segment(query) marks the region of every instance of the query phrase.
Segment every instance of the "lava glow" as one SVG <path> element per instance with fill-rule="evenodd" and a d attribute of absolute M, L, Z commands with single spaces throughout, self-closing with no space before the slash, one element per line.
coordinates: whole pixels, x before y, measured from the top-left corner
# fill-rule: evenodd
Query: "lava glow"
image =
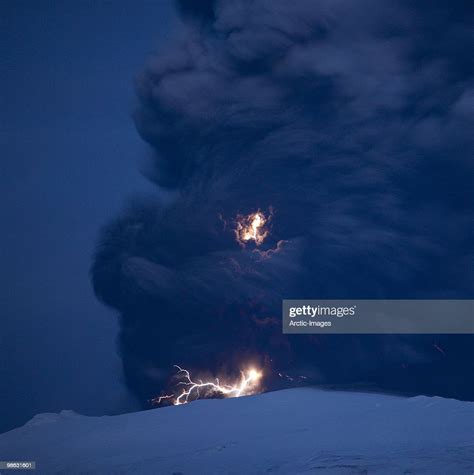
<path fill-rule="evenodd" d="M 220 396 L 228 398 L 237 397 L 254 394 L 258 392 L 260 387 L 260 383 L 263 373 L 256 369 L 252 368 L 241 372 L 240 380 L 233 384 L 221 384 L 218 378 L 213 381 L 193 380 L 188 370 L 175 365 L 178 370 L 178 375 L 182 380 L 177 384 L 183 388 L 179 395 L 173 394 L 165 395 L 154 398 L 151 402 L 156 405 L 160 404 L 166 400 L 170 401 L 173 405 L 182 405 L 197 399 L 213 397 L 214 396 Z"/>
<path fill-rule="evenodd" d="M 235 233 L 238 243 L 244 246 L 250 241 L 254 241 L 255 245 L 260 246 L 268 235 L 268 229 L 264 226 L 269 222 L 269 217 L 267 217 L 260 211 L 245 216 L 240 215 L 237 217 L 236 224 Z"/>

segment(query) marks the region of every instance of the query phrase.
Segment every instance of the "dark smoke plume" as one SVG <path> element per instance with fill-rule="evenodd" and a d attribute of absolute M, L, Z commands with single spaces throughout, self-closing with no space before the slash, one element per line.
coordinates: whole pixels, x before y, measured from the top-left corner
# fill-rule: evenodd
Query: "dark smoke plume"
<path fill-rule="evenodd" d="M 305 374 L 309 383 L 342 384 L 365 383 L 392 390 L 473 398 L 472 336 L 282 336 L 280 318 L 282 298 L 474 298 L 473 203 L 474 88 L 471 53 L 474 45 L 471 2 L 435 2 L 315 0 L 230 0 L 198 2 L 182 0 L 177 5 L 183 21 L 175 41 L 149 63 L 137 81 L 139 105 L 135 117 L 138 131 L 154 150 L 153 168 L 149 176 L 157 185 L 175 190 L 176 198 L 169 204 L 153 199 L 137 200 L 103 231 L 91 273 L 97 296 L 120 313 L 120 349 L 128 386 L 144 404 L 164 388 L 175 364 L 201 371 L 237 371 L 242 363 L 254 361 L 266 366 L 268 375 Z M 270 235 L 259 250 L 237 244 L 233 230 L 233 218 L 258 210 L 273 210 Z M 278 387 L 278 377 L 266 379 L 267 388 Z M 280 243 L 277 253 L 262 254 Z"/>

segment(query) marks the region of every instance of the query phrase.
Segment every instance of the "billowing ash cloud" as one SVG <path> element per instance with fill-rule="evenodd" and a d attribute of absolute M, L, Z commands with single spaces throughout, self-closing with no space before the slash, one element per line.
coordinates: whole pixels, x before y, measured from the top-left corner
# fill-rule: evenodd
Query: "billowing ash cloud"
<path fill-rule="evenodd" d="M 165 387 L 174 363 L 200 371 L 232 373 L 249 360 L 267 366 L 267 375 L 306 374 L 309 382 L 328 383 L 371 382 L 383 388 L 472 398 L 472 336 L 397 337 L 393 336 L 282 336 L 280 324 L 281 298 L 473 298 L 473 164 L 474 86 L 470 53 L 473 48 L 472 9 L 467 2 L 418 2 L 416 9 L 411 2 L 324 0 L 224 0 L 215 2 L 179 1 L 182 27 L 174 43 L 150 61 L 137 82 L 139 105 L 135 118 L 139 132 L 155 151 L 151 180 L 176 191 L 176 198 L 170 205 L 153 200 L 135 202 L 103 231 L 91 273 L 97 296 L 120 313 L 120 347 L 128 387 L 144 402 Z M 259 250 L 280 249 L 266 256 L 236 242 L 233 228 L 235 216 L 272 208 L 271 233 Z M 266 378 L 267 388 L 276 387 L 278 378 Z"/>

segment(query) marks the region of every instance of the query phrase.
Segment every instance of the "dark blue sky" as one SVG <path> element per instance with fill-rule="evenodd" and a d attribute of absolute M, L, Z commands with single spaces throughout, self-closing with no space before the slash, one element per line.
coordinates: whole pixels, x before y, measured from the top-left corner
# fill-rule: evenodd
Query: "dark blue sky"
<path fill-rule="evenodd" d="M 120 360 L 115 351 L 116 319 L 93 295 L 88 273 L 98 230 L 120 207 L 129 193 L 152 190 L 139 172 L 140 158 L 146 156 L 146 148 L 136 132 L 130 116 L 134 98 L 133 77 L 140 69 L 148 53 L 165 39 L 174 21 L 172 5 L 167 1 L 126 1 L 100 2 L 18 1 L 1 2 L 2 40 L 1 161 L 2 219 L 0 276 L 1 282 L 0 385 L 0 431 L 22 423 L 36 413 L 71 408 L 84 413 L 99 414 L 130 405 L 121 384 Z"/>

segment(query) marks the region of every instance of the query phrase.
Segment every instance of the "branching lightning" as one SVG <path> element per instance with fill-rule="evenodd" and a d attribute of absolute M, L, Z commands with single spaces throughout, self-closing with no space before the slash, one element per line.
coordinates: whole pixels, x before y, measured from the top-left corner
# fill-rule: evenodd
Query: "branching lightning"
<path fill-rule="evenodd" d="M 225 397 L 239 397 L 254 394 L 258 391 L 263 373 L 253 368 L 241 372 L 240 380 L 234 384 L 221 384 L 218 378 L 212 381 L 193 380 L 188 370 L 184 369 L 177 365 L 174 366 L 178 371 L 178 377 L 183 379 L 177 384 L 183 388 L 179 395 L 174 394 L 163 395 L 151 400 L 152 404 L 157 405 L 161 404 L 163 401 L 168 400 L 174 405 L 180 405 L 185 404 L 197 399 L 210 397 L 218 395 Z"/>

